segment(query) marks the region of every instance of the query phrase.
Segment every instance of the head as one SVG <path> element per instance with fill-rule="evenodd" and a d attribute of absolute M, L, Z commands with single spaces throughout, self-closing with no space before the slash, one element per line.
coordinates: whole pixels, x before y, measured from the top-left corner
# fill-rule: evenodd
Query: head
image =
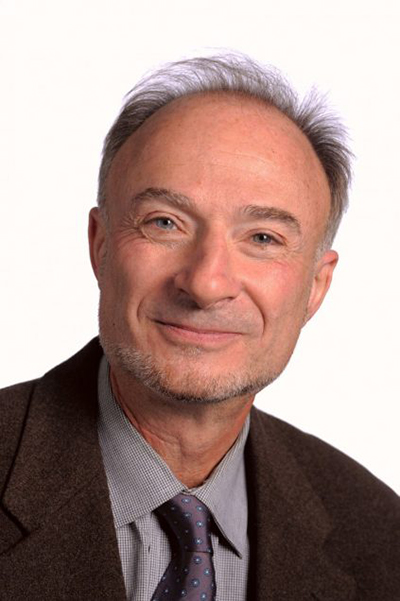
<path fill-rule="evenodd" d="M 336 120 L 327 116 L 319 100 L 299 103 L 293 91 L 275 71 L 267 71 L 246 59 L 196 59 L 170 66 L 145 80 L 133 91 L 106 139 L 99 181 L 99 207 L 91 212 L 89 232 L 92 262 L 100 287 L 100 330 L 102 343 L 113 370 L 122 372 L 164 398 L 206 403 L 253 394 L 277 378 L 290 358 L 303 325 L 317 311 L 329 287 L 338 255 L 329 248 L 345 207 L 349 172 L 349 154 L 342 140 L 342 131 Z"/>

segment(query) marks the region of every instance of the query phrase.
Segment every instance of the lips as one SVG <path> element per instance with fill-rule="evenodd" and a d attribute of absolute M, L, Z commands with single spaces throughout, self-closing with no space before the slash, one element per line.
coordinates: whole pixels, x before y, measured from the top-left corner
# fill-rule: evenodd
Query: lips
<path fill-rule="evenodd" d="M 183 324 L 172 322 L 164 322 L 156 319 L 156 322 L 164 326 L 176 328 L 202 335 L 237 335 L 241 333 L 239 332 L 228 330 L 212 328 L 198 328 L 191 325 Z"/>
<path fill-rule="evenodd" d="M 164 338 L 173 343 L 182 344 L 189 344 L 205 347 L 216 348 L 230 343 L 241 336 L 239 333 L 225 330 L 217 329 L 199 328 L 191 325 L 172 322 L 166 322 L 158 320 L 155 322 L 160 326 L 160 330 Z"/>

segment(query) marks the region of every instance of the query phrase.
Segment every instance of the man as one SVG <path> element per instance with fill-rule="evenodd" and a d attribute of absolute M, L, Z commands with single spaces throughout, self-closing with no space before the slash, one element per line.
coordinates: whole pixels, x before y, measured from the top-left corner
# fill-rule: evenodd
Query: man
<path fill-rule="evenodd" d="M 319 308 L 329 287 L 338 256 L 330 247 L 345 206 L 350 167 L 342 129 L 317 100 L 299 104 L 294 94 L 278 74 L 241 57 L 190 60 L 170 65 L 142 81 L 130 94 L 125 107 L 107 136 L 100 173 L 99 206 L 90 212 L 89 236 L 91 259 L 100 290 L 100 346 L 96 339 L 73 358 L 36 381 L 2 391 L 2 446 L 1 599 L 138 600 L 176 599 L 233 601 L 248 600 L 393 601 L 400 598 L 400 504 L 397 495 L 357 464 L 321 441 L 251 407 L 256 393 L 274 380 L 287 364 L 302 328 Z"/>

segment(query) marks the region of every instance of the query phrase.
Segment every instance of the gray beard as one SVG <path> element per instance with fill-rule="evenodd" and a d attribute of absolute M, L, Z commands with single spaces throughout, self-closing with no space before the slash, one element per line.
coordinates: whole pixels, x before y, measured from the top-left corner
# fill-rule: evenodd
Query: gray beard
<path fill-rule="evenodd" d="M 111 342 L 100 332 L 100 341 L 106 356 L 111 365 L 115 365 L 127 375 L 135 379 L 158 396 L 177 403 L 197 405 L 214 404 L 222 403 L 234 398 L 254 395 L 274 381 L 281 373 L 243 374 L 237 373 L 225 373 L 217 378 L 209 378 L 206 382 L 204 377 L 197 376 L 190 370 L 182 375 L 178 383 L 173 386 L 168 382 L 167 368 L 161 369 L 155 363 L 151 355 L 143 353 L 129 344 Z M 185 355 L 188 359 L 201 353 L 201 349 L 192 348 Z"/>

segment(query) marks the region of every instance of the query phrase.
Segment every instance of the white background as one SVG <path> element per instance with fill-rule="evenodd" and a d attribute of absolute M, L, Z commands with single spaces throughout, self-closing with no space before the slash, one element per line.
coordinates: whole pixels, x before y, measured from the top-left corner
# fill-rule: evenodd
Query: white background
<path fill-rule="evenodd" d="M 162 62 L 226 47 L 243 51 L 261 61 L 277 65 L 302 93 L 315 83 L 331 100 L 350 130 L 356 158 L 350 208 L 335 244 L 341 258 L 328 299 L 314 320 L 305 328 L 292 361 L 282 377 L 258 396 L 257 405 L 343 449 L 400 493 L 399 391 L 400 283 L 399 113 L 399 12 L 397 0 L 324 2 L 320 0 L 263 1 L 205 0 L 198 2 L 177 0 L 144 2 L 112 1 L 0 0 L 0 229 L 0 386 L 35 377 L 71 354 L 97 333 L 97 287 L 87 257 L 86 226 L 88 209 L 95 203 L 97 169 L 103 137 L 119 109 L 123 96 L 144 72 Z"/>

